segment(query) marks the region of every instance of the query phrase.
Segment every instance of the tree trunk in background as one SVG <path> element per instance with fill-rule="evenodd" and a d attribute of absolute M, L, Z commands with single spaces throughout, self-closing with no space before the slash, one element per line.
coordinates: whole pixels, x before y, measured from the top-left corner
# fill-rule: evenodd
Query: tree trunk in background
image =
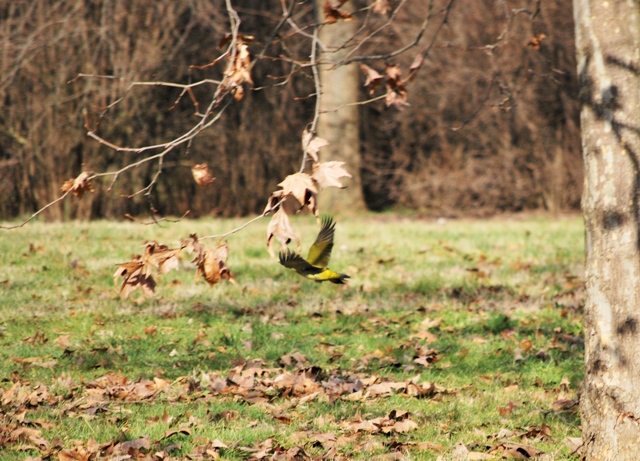
<path fill-rule="evenodd" d="M 330 63 L 341 60 L 350 49 L 340 49 L 356 32 L 356 21 L 341 21 L 320 27 L 319 38 L 326 48 L 326 52 L 320 51 L 320 59 L 330 62 L 320 66 L 320 78 L 322 90 L 321 101 L 321 111 L 330 111 L 321 114 L 317 129 L 318 135 L 331 143 L 320 151 L 321 161 L 344 161 L 347 170 L 354 178 L 344 180 L 347 189 L 328 188 L 319 195 L 320 207 L 321 212 L 343 212 L 351 213 L 365 210 L 360 171 L 359 106 L 355 105 L 358 100 L 359 74 L 355 63 L 334 68 Z M 323 6 L 325 0 L 317 0 L 317 9 L 319 22 L 324 22 Z M 346 11 L 347 4 L 341 8 Z"/>
<path fill-rule="evenodd" d="M 585 179 L 583 206 L 586 230 L 586 299 L 584 324 L 585 334 L 585 381 L 581 399 L 583 437 L 587 460 L 638 460 L 640 443 L 640 224 L 639 190 L 640 132 L 640 5 L 636 2 L 574 0 Z"/>

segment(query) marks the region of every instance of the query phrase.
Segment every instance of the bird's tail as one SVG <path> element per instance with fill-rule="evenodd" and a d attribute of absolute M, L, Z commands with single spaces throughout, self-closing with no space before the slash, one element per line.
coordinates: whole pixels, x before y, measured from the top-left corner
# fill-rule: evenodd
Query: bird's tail
<path fill-rule="evenodd" d="M 329 281 L 335 284 L 345 284 L 347 279 L 351 278 L 348 275 L 335 272 L 329 269 L 327 269 L 318 274 L 312 277 L 318 282 Z"/>
<path fill-rule="evenodd" d="M 345 284 L 346 279 L 348 279 L 351 277 L 345 274 L 337 274 L 337 277 L 332 277 L 334 278 L 329 279 L 329 281 L 335 284 Z"/>

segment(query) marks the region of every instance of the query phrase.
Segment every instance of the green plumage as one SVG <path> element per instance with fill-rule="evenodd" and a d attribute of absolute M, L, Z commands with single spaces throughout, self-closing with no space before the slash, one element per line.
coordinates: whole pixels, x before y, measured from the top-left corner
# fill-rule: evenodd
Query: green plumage
<path fill-rule="evenodd" d="M 336 284 L 344 284 L 346 279 L 350 277 L 345 274 L 340 274 L 329 269 L 328 266 L 333 246 L 333 240 L 335 232 L 335 223 L 331 217 L 324 217 L 320 231 L 316 239 L 310 248 L 306 260 L 300 255 L 288 249 L 286 252 L 279 252 L 279 260 L 282 265 L 295 271 L 302 276 L 317 282 L 329 281 Z"/>

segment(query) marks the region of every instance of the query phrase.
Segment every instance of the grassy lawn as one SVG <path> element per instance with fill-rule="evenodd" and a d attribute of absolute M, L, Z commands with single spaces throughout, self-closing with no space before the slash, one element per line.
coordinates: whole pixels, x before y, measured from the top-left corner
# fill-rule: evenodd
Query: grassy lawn
<path fill-rule="evenodd" d="M 0 232 L 0 459 L 288 459 L 521 459 L 543 453 L 548 459 L 578 459 L 575 443 L 580 434 L 576 400 L 583 372 L 582 309 L 583 226 L 580 217 L 535 217 L 480 221 L 433 221 L 374 214 L 363 218 L 338 219 L 331 269 L 351 275 L 347 287 L 307 281 L 269 257 L 265 245 L 267 220 L 260 221 L 229 237 L 229 267 L 238 284 L 223 282 L 211 288 L 204 280 L 194 283 L 195 267 L 184 253 L 179 269 L 158 276 L 155 299 L 145 299 L 139 290 L 123 301 L 112 278 L 118 264 L 143 251 L 142 242 L 151 239 L 175 248 L 180 238 L 224 233 L 242 224 L 243 220 L 198 220 L 153 226 L 111 222 L 52 224 L 32 223 L 20 229 Z M 302 238 L 304 254 L 319 230 L 308 215 L 291 221 Z M 215 248 L 215 239 L 202 242 Z"/>

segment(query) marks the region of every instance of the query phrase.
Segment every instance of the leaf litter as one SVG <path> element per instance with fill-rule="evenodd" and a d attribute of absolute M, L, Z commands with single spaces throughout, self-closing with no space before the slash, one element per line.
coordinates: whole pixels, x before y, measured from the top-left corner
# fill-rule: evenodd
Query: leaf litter
<path fill-rule="evenodd" d="M 576 438 L 566 437 L 552 421 L 573 421 L 577 408 L 575 377 L 550 380 L 541 373 L 521 376 L 518 371 L 539 363 L 546 366 L 573 353 L 579 355 L 583 344 L 578 332 L 566 327 L 579 310 L 572 294 L 581 292 L 568 277 L 566 293 L 547 309 L 565 319 L 562 328 L 515 316 L 512 309 L 502 318 L 492 313 L 497 301 L 518 300 L 518 292 L 468 272 L 470 283 L 444 287 L 432 303 L 408 293 L 397 296 L 404 303 L 416 302 L 415 311 L 369 310 L 344 301 L 336 307 L 316 309 L 310 318 L 319 325 L 340 318 L 345 319 L 341 327 L 319 336 L 316 348 L 295 350 L 267 359 L 235 357 L 232 345 L 217 344 L 204 327 L 195 327 L 187 345 L 166 341 L 164 355 L 176 350 L 176 361 L 197 347 L 212 349 L 210 357 L 230 357 L 233 365 L 170 379 L 161 374 L 109 372 L 88 380 L 60 373 L 81 348 L 92 353 L 124 355 L 119 343 L 94 342 L 105 329 L 105 319 L 90 339 L 81 338 L 76 332 L 40 328 L 19 336 L 22 346 L 33 352 L 10 358 L 22 371 L 0 381 L 0 445 L 15 453 L 27 453 L 35 459 L 349 459 L 357 454 L 378 459 L 407 459 L 419 452 L 431 453 L 423 459 L 453 459 L 454 454 L 463 459 L 524 459 L 541 455 L 552 442 L 576 449 Z M 451 402 L 477 399 L 487 389 L 482 382 L 497 386 L 502 398 L 490 411 L 502 427 L 477 425 L 483 436 L 456 438 L 461 428 L 443 411 Z M 147 416 L 147 426 L 163 425 L 159 430 L 137 431 L 97 440 L 60 438 L 61 419 L 126 428 L 138 407 L 152 405 L 162 409 L 156 416 Z M 154 243 L 145 244 L 145 260 L 153 277 L 175 269 L 190 242 L 195 255 L 215 252 L 219 281 L 228 270 L 224 245 L 206 249 L 195 235 L 177 249 Z M 455 388 L 447 388 L 447 367 L 457 368 L 474 359 L 474 347 L 503 358 L 505 365 L 498 370 L 470 370 L 477 383 Z M 270 339 L 289 337 L 288 329 L 300 320 L 280 311 L 259 307 L 252 314 L 255 324 L 240 313 L 245 326 L 278 325 Z M 238 425 L 257 428 L 257 439 L 249 441 L 226 430 L 208 438 L 200 434 L 211 424 L 227 427 Z M 141 341 L 159 341 L 168 331 L 159 318 L 139 330 Z M 353 352 L 344 340 L 354 333 L 379 338 L 379 344 Z M 166 414 L 178 405 L 203 406 L 207 414 Z M 434 442 L 414 437 L 433 425 L 444 434 Z M 535 424 L 516 425 L 526 411 L 536 414 Z M 222 312 L 207 305 L 195 315 Z M 471 318 L 471 323 L 460 323 L 453 310 Z M 261 409 L 265 416 L 244 413 L 247 408 Z M 25 375 L 51 377 L 42 381 L 20 377 Z M 328 407 L 334 409 L 347 408 L 351 411 L 317 410 L 310 409 Z M 496 262 L 491 271 L 498 272 L 503 263 Z M 220 403 L 234 406 L 220 411 Z M 477 258 L 472 263 L 486 271 Z"/>

